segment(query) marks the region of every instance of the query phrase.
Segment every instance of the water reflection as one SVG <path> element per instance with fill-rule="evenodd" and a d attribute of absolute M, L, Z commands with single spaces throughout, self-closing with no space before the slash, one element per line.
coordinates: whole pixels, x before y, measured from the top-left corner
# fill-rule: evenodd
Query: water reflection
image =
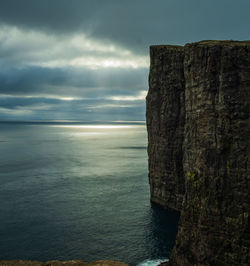
<path fill-rule="evenodd" d="M 179 215 L 172 213 L 150 204 L 148 178 L 146 145 L 147 141 L 145 125 L 133 125 L 129 128 L 120 127 L 112 128 L 91 128 L 59 127 L 54 124 L 18 124 L 2 124 L 0 128 L 0 137 L 2 142 L 0 157 L 1 164 L 0 209 L 0 259 L 28 259 L 44 261 L 55 259 L 65 260 L 80 259 L 87 261 L 94 261 L 98 259 L 113 259 L 123 261 L 133 266 L 140 262 L 151 259 L 166 258 L 170 252 L 174 243 Z"/>

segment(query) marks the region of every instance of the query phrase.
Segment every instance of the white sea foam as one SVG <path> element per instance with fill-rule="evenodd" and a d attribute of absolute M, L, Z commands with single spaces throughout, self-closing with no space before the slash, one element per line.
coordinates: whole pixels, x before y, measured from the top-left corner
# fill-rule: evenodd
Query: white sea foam
<path fill-rule="evenodd" d="M 139 266 L 156 266 L 163 262 L 167 262 L 169 260 L 167 259 L 157 259 L 153 260 L 146 260 L 136 265 Z"/>

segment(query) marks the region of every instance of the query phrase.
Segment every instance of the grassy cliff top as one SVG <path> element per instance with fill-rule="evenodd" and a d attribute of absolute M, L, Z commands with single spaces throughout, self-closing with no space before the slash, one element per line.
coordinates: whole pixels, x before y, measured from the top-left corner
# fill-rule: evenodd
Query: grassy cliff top
<path fill-rule="evenodd" d="M 239 41 L 231 40 L 202 40 L 202 41 L 185 44 L 188 45 L 199 45 L 212 46 L 216 45 L 235 46 L 241 46 L 250 45 L 250 40 Z"/>
<path fill-rule="evenodd" d="M 183 49 L 184 47 L 185 46 L 175 45 L 151 45 L 150 48 L 157 49 L 165 48 L 172 49 Z"/>
<path fill-rule="evenodd" d="M 225 46 L 246 46 L 250 45 L 250 40 L 239 41 L 231 40 L 202 40 L 202 41 L 190 43 L 187 43 L 185 46 L 195 45 L 214 46 L 220 45 Z M 158 50 L 159 49 L 167 49 L 180 50 L 184 49 L 184 46 L 177 45 L 165 45 L 162 44 L 158 45 L 152 45 L 151 44 L 150 49 Z"/>

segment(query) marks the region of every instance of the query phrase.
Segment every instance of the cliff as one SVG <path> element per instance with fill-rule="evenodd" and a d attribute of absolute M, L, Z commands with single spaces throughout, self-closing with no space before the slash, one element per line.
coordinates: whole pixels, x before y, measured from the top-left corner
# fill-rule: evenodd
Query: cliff
<path fill-rule="evenodd" d="M 181 215 L 176 243 L 168 265 L 246 265 L 250 264 L 249 187 L 249 101 L 250 79 L 250 42 L 216 41 L 205 41 L 186 45 L 180 50 L 183 55 L 182 67 L 179 59 L 175 62 L 177 55 L 172 52 L 174 48 L 167 46 L 151 46 L 151 63 L 149 83 L 150 87 L 147 99 L 147 119 L 149 142 L 149 177 L 151 188 L 151 200 L 170 208 L 178 209 L 178 201 L 181 197 L 181 181 L 185 184 L 183 202 L 181 208 Z M 184 128 L 180 116 L 176 114 L 176 120 L 177 139 L 173 138 L 173 127 L 170 121 L 171 106 L 175 106 L 178 114 L 185 110 Z M 181 128 L 183 128 L 183 145 L 175 145 L 181 140 Z M 176 191 L 176 200 L 166 201 L 166 199 L 174 197 L 173 191 Z M 179 153 L 175 163 L 170 155 Z M 172 137 L 175 144 L 171 146 L 167 144 Z M 185 97 L 180 93 L 183 82 Z M 183 159 L 178 172 L 175 167 Z M 164 103 L 170 103 L 170 107 L 162 107 Z M 170 102 L 177 98 L 178 104 Z M 183 171 L 183 179 L 179 176 Z M 161 121 L 167 122 L 162 126 Z M 181 108 L 178 103 L 184 104 Z M 166 57 L 163 61 L 162 54 Z M 170 77 L 169 81 L 163 80 Z"/>
<path fill-rule="evenodd" d="M 148 134 L 149 178 L 151 194 L 151 201 L 175 210 L 180 210 L 182 203 L 184 191 L 183 162 L 183 154 L 182 150 L 184 121 L 184 93 L 185 87 L 183 66 L 184 55 L 184 51 L 183 47 L 177 46 L 152 46 L 150 50 L 150 59 L 151 57 L 149 80 L 149 91 L 147 97 L 147 124 Z"/>

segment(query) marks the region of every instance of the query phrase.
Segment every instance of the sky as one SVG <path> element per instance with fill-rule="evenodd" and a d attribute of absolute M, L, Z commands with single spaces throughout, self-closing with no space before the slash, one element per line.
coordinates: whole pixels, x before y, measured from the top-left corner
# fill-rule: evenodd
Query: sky
<path fill-rule="evenodd" d="M 145 98 L 148 88 L 149 56 L 149 46 L 157 44 L 173 44 L 184 45 L 185 43 L 211 39 L 223 39 L 244 40 L 250 39 L 250 0 L 119 0 L 0 0 L 0 120 L 26 121 L 31 120 L 122 121 L 145 121 Z"/>

